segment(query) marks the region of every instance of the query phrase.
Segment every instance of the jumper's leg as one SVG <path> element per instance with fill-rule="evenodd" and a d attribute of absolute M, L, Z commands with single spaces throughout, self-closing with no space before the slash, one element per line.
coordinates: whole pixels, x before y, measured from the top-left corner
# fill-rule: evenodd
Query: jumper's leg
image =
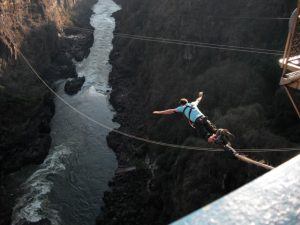
<path fill-rule="evenodd" d="M 202 122 L 203 124 L 203 125 L 208 132 L 212 133 L 212 134 L 217 132 L 217 127 L 209 120 L 205 117 Z"/>

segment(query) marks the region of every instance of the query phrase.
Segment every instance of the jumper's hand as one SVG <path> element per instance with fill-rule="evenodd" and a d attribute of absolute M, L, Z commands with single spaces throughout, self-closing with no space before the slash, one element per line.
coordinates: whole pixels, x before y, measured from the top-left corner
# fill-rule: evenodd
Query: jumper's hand
<path fill-rule="evenodd" d="M 202 97 L 203 96 L 203 92 L 199 92 L 199 97 Z"/>
<path fill-rule="evenodd" d="M 159 114 L 159 111 L 153 111 L 153 114 L 157 114 L 155 115 Z"/>

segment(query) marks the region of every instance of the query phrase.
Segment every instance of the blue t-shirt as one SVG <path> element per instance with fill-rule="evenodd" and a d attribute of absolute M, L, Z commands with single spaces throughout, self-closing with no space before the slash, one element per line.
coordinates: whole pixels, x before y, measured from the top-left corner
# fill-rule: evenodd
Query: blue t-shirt
<path fill-rule="evenodd" d="M 185 116 L 194 123 L 196 120 L 198 118 L 202 116 L 204 116 L 204 115 L 198 108 L 196 104 L 190 103 L 185 104 L 187 105 L 180 106 L 176 108 L 176 112 L 184 113 Z M 190 107 L 192 107 L 192 109 L 191 114 L 190 111 Z M 184 110 L 187 106 L 187 108 L 184 112 Z M 189 112 L 190 113 L 190 119 L 189 116 Z"/>

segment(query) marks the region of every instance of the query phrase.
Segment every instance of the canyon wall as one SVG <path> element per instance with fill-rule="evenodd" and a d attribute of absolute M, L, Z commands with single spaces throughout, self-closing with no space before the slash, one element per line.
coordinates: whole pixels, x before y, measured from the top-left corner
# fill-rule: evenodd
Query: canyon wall
<path fill-rule="evenodd" d="M 209 147 L 189 126 L 181 115 L 161 116 L 152 115 L 152 111 L 177 107 L 179 98 L 185 97 L 191 100 L 196 99 L 198 91 L 204 91 L 204 97 L 200 106 L 204 113 L 219 127 L 226 127 L 236 135 L 234 145 L 238 148 L 274 148 L 295 146 L 299 139 L 299 123 L 285 93 L 279 88 L 278 84 L 281 72 L 277 62 L 280 56 L 247 53 L 152 42 L 115 37 L 114 42 L 114 49 L 111 55 L 113 70 L 110 77 L 112 88 L 111 101 L 117 112 L 115 119 L 121 125 L 120 130 L 133 134 L 164 142 L 197 146 Z M 116 150 L 120 165 L 137 166 L 138 170 L 122 175 L 118 175 L 111 184 L 112 192 L 106 193 L 104 213 L 99 219 L 99 224 L 166 224 L 214 200 L 252 180 L 266 171 L 238 161 L 225 153 L 186 151 L 141 143 L 112 133 L 107 141 Z M 253 48 L 283 50 L 288 28 L 288 20 L 268 20 L 264 17 L 289 17 L 290 13 L 296 5 L 296 1 L 287 2 L 278 0 L 265 1 L 253 0 L 249 1 L 235 0 L 224 3 L 213 0 L 178 0 L 162 1 L 117 0 L 122 6 L 122 10 L 114 14 L 117 22 L 116 32 L 136 35 L 192 41 Z M 276 166 L 297 154 L 289 152 L 279 153 L 248 153 L 251 158 L 262 159 Z"/>
<path fill-rule="evenodd" d="M 1 135 L 1 147 L 0 156 L 2 172 L 7 172 L 19 167 L 21 161 L 30 163 L 32 158 L 36 158 L 36 162 L 42 160 L 45 152 L 40 149 L 48 149 L 50 143 L 49 130 L 49 121 L 54 111 L 54 106 L 48 91 L 34 75 L 24 62 L 18 51 L 20 50 L 49 84 L 57 79 L 77 76 L 74 66 L 72 62 L 72 58 L 80 55 L 79 59 L 88 53 L 79 51 L 89 51 L 84 49 L 79 49 L 80 46 L 67 38 L 62 31 L 63 27 L 74 24 L 78 26 L 89 26 L 89 18 L 91 14 L 90 8 L 94 0 L 86 1 L 78 1 L 72 0 L 58 1 L 6 1 L 0 3 L 1 20 L 0 37 L 0 83 L 1 87 L 0 91 Z M 86 40 L 84 41 L 90 45 L 92 42 L 92 35 L 88 34 L 82 34 Z M 24 151 L 25 157 L 16 158 L 16 152 Z M 9 156 L 14 157 L 14 164 L 7 160 Z M 37 154 L 43 154 L 37 158 Z"/>
<path fill-rule="evenodd" d="M 0 195 L 0 224 L 9 224 L 11 208 L 3 181 L 6 175 L 19 169 L 26 165 L 41 163 L 46 156 L 51 145 L 50 128 L 49 123 L 55 111 L 52 95 L 30 70 L 20 55 L 20 50 L 53 89 L 53 82 L 59 79 L 77 76 L 72 60 L 74 58 L 79 60 L 86 56 L 93 41 L 93 37 L 91 33 L 65 31 L 64 26 L 79 26 L 91 28 L 89 24 L 89 19 L 92 13 L 91 7 L 97 0 L 90 0 L 84 1 L 74 0 L 1 0 L 0 5 L 0 172 L 0 180 L 1 184 Z M 65 33 L 77 35 L 77 39 L 69 38 Z"/>

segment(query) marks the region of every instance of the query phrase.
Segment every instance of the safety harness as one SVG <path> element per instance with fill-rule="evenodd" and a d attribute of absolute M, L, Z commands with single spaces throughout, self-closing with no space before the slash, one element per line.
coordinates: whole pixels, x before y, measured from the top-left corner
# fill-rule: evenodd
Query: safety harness
<path fill-rule="evenodd" d="M 185 112 L 189 107 L 190 109 L 189 108 L 188 120 L 189 124 L 192 128 L 196 128 L 195 127 L 193 123 L 190 119 L 191 113 L 194 108 L 195 107 L 191 106 L 188 105 L 184 108 L 183 113 L 185 116 Z"/>

